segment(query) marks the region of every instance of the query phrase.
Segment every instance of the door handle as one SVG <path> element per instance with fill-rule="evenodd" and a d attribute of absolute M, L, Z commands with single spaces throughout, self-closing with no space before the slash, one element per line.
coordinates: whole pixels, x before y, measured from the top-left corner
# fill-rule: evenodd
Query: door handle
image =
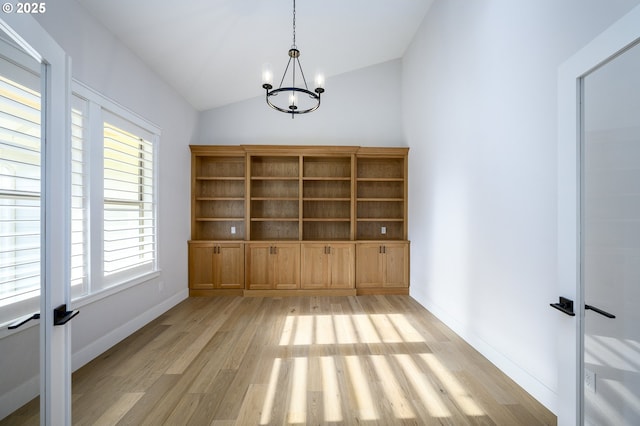
<path fill-rule="evenodd" d="M 617 317 L 616 316 L 612 314 L 598 308 L 591 305 L 585 304 L 585 310 L 592 310 L 597 313 L 611 319 L 615 319 Z"/>
<path fill-rule="evenodd" d="M 559 302 L 557 303 L 551 303 L 550 306 L 570 316 L 575 316 L 575 313 L 573 309 L 573 301 L 570 299 L 560 296 L 559 298 Z"/>
<path fill-rule="evenodd" d="M 54 326 L 64 325 L 65 324 L 77 315 L 79 314 L 79 310 L 75 310 L 69 311 L 66 310 L 66 303 L 54 309 Z M 36 320 L 40 319 L 40 313 L 35 313 L 33 314 L 27 315 L 19 318 L 8 326 L 8 330 L 13 330 L 18 328 L 32 320 Z"/>
<path fill-rule="evenodd" d="M 35 314 L 30 314 L 19 318 L 8 326 L 8 329 L 11 330 L 16 329 L 25 324 L 31 320 L 36 320 L 40 318 L 40 313 L 33 313 Z"/>
<path fill-rule="evenodd" d="M 54 326 L 58 326 L 63 325 L 79 314 L 79 310 L 75 310 L 69 311 L 66 310 L 66 303 L 54 309 Z"/>

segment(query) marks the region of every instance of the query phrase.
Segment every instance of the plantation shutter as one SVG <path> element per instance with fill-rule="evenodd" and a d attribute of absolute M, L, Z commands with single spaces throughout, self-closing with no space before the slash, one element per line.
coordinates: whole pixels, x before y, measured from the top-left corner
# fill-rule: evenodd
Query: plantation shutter
<path fill-rule="evenodd" d="M 87 235 L 88 231 L 87 214 L 87 194 L 86 153 L 84 147 L 86 136 L 87 101 L 74 95 L 72 99 L 71 124 L 71 190 L 72 194 L 71 207 L 71 288 L 73 298 L 88 293 L 88 275 L 87 266 L 88 258 Z"/>
<path fill-rule="evenodd" d="M 133 273 L 145 273 L 154 270 L 156 253 L 154 179 L 154 163 L 153 136 L 144 130 L 130 123 L 126 123 L 126 127 L 117 123 L 119 118 L 105 113 L 104 132 L 104 269 L 105 279 L 110 276 L 118 277 L 123 275 L 128 277 Z"/>
<path fill-rule="evenodd" d="M 39 88 L 39 78 L 15 66 L 12 70 L 12 77 L 20 75 L 20 81 L 29 87 L 5 77 L 5 69 L 0 76 L 0 305 L 5 305 L 16 300 L 39 294 L 40 288 L 41 205 L 41 154 L 40 128 L 41 118 L 39 93 L 34 88 Z"/>

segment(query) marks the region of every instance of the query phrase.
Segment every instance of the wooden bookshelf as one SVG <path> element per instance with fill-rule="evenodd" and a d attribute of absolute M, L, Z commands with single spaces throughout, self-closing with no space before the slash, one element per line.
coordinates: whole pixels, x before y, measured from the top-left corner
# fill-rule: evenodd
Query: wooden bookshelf
<path fill-rule="evenodd" d="M 250 207 L 248 215 L 251 223 L 249 238 L 256 241 L 273 240 L 299 240 L 300 236 L 299 224 L 300 218 L 299 198 L 300 190 L 300 162 L 299 155 L 249 155 L 248 159 L 250 182 Z"/>
<path fill-rule="evenodd" d="M 303 212 L 303 239 L 308 241 L 321 240 L 353 240 L 352 226 L 353 210 L 352 206 L 353 194 L 352 178 L 353 174 L 353 155 L 345 156 L 316 156 L 303 156 L 303 194 L 302 198 Z"/>
<path fill-rule="evenodd" d="M 239 292 L 249 295 L 265 291 L 280 294 L 305 294 L 310 291 L 332 291 L 336 294 L 403 293 L 408 292 L 407 163 L 408 148 L 375 148 L 348 146 L 300 146 L 244 145 L 240 146 L 192 146 L 192 231 L 189 256 L 190 294 L 199 295 Z M 222 267 L 227 267 L 222 275 L 216 275 Z M 377 261 L 385 263 L 378 271 Z"/>
<path fill-rule="evenodd" d="M 356 240 L 407 240 L 407 157 L 408 149 L 402 148 L 380 150 L 375 148 L 370 149 L 362 148 L 357 155 L 356 198 Z"/>
<path fill-rule="evenodd" d="M 215 149 L 203 151 L 196 149 L 192 154 L 192 240 L 245 240 L 245 183 L 246 177 L 244 152 L 237 150 Z"/>

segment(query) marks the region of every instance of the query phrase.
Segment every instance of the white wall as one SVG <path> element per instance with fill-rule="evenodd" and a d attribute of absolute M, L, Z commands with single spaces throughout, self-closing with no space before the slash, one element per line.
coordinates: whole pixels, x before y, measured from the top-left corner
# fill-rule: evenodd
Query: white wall
<path fill-rule="evenodd" d="M 400 91 L 401 61 L 393 60 L 352 72 L 328 78 L 326 84 L 326 91 L 322 96 L 322 103 L 319 109 L 311 113 L 297 116 L 293 119 L 288 115 L 271 109 L 266 103 L 260 81 L 256 78 L 256 98 L 203 112 L 200 116 L 197 140 L 199 144 L 304 144 L 387 146 L 406 146 L 402 136 L 400 113 L 401 102 Z"/>
<path fill-rule="evenodd" d="M 162 132 L 159 149 L 159 265 L 163 273 L 159 279 L 131 289 L 95 304 L 81 307 L 82 319 L 74 323 L 72 340 L 75 368 L 102 352 L 100 346 L 89 352 L 85 352 L 100 338 L 127 324 L 135 318 L 150 310 L 157 311 L 159 305 L 174 303 L 187 295 L 187 256 L 186 243 L 190 235 L 190 174 L 185 172 L 190 169 L 190 154 L 187 146 L 192 140 L 197 120 L 197 112 L 92 16 L 74 0 L 57 0 L 55 7 L 47 8 L 47 13 L 38 16 L 39 22 L 72 58 L 72 77 L 160 127 Z"/>
<path fill-rule="evenodd" d="M 54 4 L 48 5 L 46 14 L 36 16 L 43 27 L 72 58 L 72 73 L 74 78 L 159 126 L 162 131 L 159 152 L 159 265 L 162 273 L 159 278 L 133 287 L 101 300 L 81 306 L 79 315 L 72 323 L 72 349 L 74 369 L 79 367 L 169 308 L 187 296 L 187 241 L 190 235 L 190 173 L 190 155 L 188 147 L 194 135 L 198 113 L 160 79 L 74 0 L 56 0 Z M 33 382 L 31 372 L 9 366 L 9 370 L 3 372 L 0 388 L 0 402 L 13 404 L 39 389 L 37 381 Z M 0 350 L 3 355 L 24 353 L 26 348 L 32 348 L 32 332 L 25 331 L 0 339 Z M 37 365 L 37 358 L 30 365 Z M 8 407 L 3 406 L 0 415 Z"/>
<path fill-rule="evenodd" d="M 556 327 L 559 314 L 547 305 L 557 300 L 556 265 L 556 180 L 557 66 L 638 3 L 638 0 L 603 1 L 599 0 L 484 0 L 472 2 L 464 0 L 436 0 L 403 59 L 402 86 L 403 127 L 410 150 L 410 238 L 412 242 L 411 293 L 421 302 L 550 409 L 556 410 Z"/>

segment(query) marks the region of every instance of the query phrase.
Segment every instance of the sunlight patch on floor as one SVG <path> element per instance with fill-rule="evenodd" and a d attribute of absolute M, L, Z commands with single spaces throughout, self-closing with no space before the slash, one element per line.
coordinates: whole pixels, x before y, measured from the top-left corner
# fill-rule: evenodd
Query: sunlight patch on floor
<path fill-rule="evenodd" d="M 324 416 L 324 420 L 328 422 L 341 422 L 343 419 L 341 405 L 341 398 L 337 375 L 336 367 L 334 357 L 330 356 L 324 356 L 319 358 L 322 371 L 323 394 Z"/>
<path fill-rule="evenodd" d="M 431 416 L 437 418 L 450 417 L 451 414 L 440 396 L 439 392 L 435 389 L 426 376 L 419 368 L 409 354 L 397 354 L 393 356 L 404 371 L 405 375 L 412 385 L 417 393 L 420 397 L 423 404 Z"/>
<path fill-rule="evenodd" d="M 330 315 L 317 315 L 315 318 L 315 328 L 316 344 L 336 344 L 336 338 L 332 318 Z"/>
<path fill-rule="evenodd" d="M 465 388 L 460 383 L 442 364 L 433 354 L 427 353 L 423 353 L 419 355 L 421 358 L 453 397 L 456 403 L 466 415 L 473 416 L 483 416 L 486 414 L 476 403 Z"/>
<path fill-rule="evenodd" d="M 336 314 L 333 315 L 308 315 L 288 316 L 285 321 L 279 344 L 281 346 L 287 346 L 292 344 L 296 346 L 307 346 L 313 344 L 351 344 L 360 343 L 367 344 L 390 343 L 420 343 L 426 341 L 406 319 L 402 314 L 358 314 L 354 315 Z"/>
<path fill-rule="evenodd" d="M 313 326 L 314 316 L 298 316 L 297 319 L 295 329 L 295 336 L 293 344 L 297 346 L 307 346 L 313 344 Z"/>
<path fill-rule="evenodd" d="M 306 423 L 307 397 L 308 358 L 304 357 L 294 357 L 292 383 L 288 415 L 287 419 L 288 423 L 298 424 L 302 424 Z"/>
<path fill-rule="evenodd" d="M 387 397 L 391 404 L 393 412 L 396 418 L 403 419 L 414 419 L 415 415 L 410 405 L 410 402 L 405 398 L 405 393 L 396 378 L 396 373 L 395 375 L 385 355 L 372 355 L 370 358 L 374 366 L 378 378 Z"/>
<path fill-rule="evenodd" d="M 275 398 L 282 359 L 276 358 L 273 363 L 269 381 L 266 395 L 261 414 L 260 424 L 263 425 L 271 423 L 271 414 L 273 410 L 274 402 Z"/>
<path fill-rule="evenodd" d="M 378 419 L 378 415 L 368 382 L 367 381 L 361 364 L 360 357 L 356 356 L 346 356 L 344 358 L 350 380 L 353 396 L 355 398 L 358 410 L 359 419 L 364 420 L 374 420 Z"/>

